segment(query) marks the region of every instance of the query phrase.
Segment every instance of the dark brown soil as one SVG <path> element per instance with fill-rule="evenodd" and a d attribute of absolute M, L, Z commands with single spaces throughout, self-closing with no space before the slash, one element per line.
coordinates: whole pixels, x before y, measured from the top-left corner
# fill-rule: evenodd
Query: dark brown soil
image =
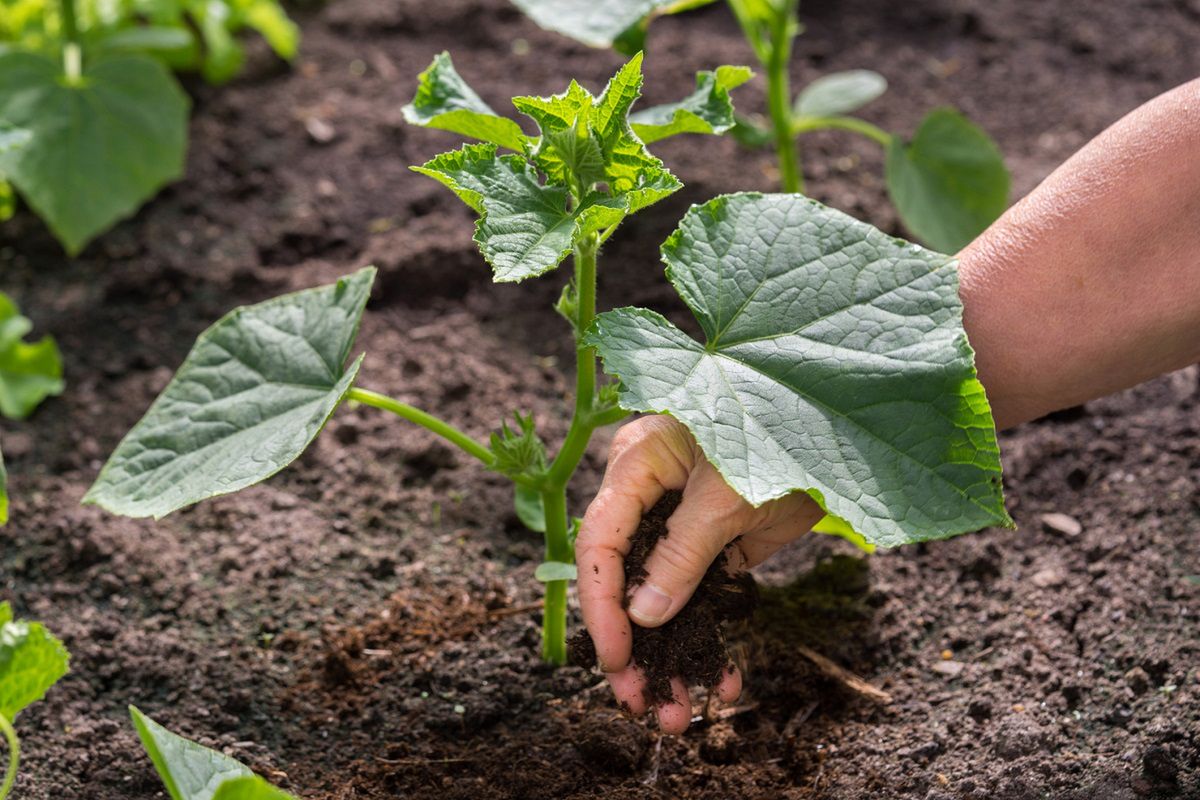
<path fill-rule="evenodd" d="M 649 629 L 633 625 L 632 658 L 646 678 L 644 697 L 648 708 L 673 701 L 671 678 L 680 677 L 689 687 L 714 688 L 733 665 L 724 634 L 724 623 L 745 619 L 753 614 L 758 600 L 757 586 L 752 576 L 745 573 L 734 575 L 729 572 L 726 556 L 722 554 L 709 568 L 686 606 L 665 625 Z M 669 491 L 645 514 L 630 541 L 630 551 L 624 561 L 626 591 L 636 589 L 647 577 L 646 563 L 658 542 L 668 535 L 667 522 L 681 501 L 682 492 Z M 590 669 L 597 666 L 595 647 L 587 631 L 583 629 L 568 642 L 571 664 Z"/>
<path fill-rule="evenodd" d="M 342 408 L 308 455 L 265 485 L 154 522 L 123 520 L 77 504 L 102 461 L 163 386 L 198 332 L 229 308 L 377 264 L 381 275 L 360 335 L 366 385 L 436 409 L 467 431 L 483 437 L 514 409 L 533 411 L 552 443 L 566 432 L 568 334 L 550 307 L 566 275 L 494 288 L 471 242 L 471 213 L 441 187 L 406 170 L 458 142 L 454 136 L 404 127 L 399 111 L 434 52 L 450 48 L 463 75 L 498 109 L 511 94 L 559 92 L 570 75 L 598 89 L 620 60 L 536 29 L 503 0 L 340 0 L 303 16 L 304 48 L 294 70 L 282 69 L 256 46 L 246 76 L 219 90 L 198 85 L 187 178 L 71 261 L 27 213 L 0 228 L 1 286 L 64 348 L 69 389 L 24 423 L 0 425 L 14 493 L 12 522 L 0 531 L 0 597 L 59 632 L 73 651 L 72 674 L 18 720 L 26 741 L 20 800 L 145 800 L 164 796 L 125 716 L 131 701 L 172 728 L 227 751 L 307 800 L 405 798 L 758 798 L 946 800 L 1200 798 L 1200 398 L 1195 367 L 1002 436 L 1011 511 L 1020 526 L 861 558 L 837 540 L 810 536 L 758 571 L 767 588 L 755 618 L 729 638 L 747 681 L 736 715 L 701 719 L 685 737 L 665 737 L 619 713 L 600 678 L 576 668 L 549 670 L 538 662 L 538 541 L 514 518 L 507 484 L 418 431 L 364 408 Z M 1104 126 L 1157 93 L 1200 74 L 1200 9 L 1193 0 L 1118 0 L 1081 6 L 1025 0 L 811 0 L 793 69 L 798 82 L 832 70 L 867 66 L 885 73 L 892 87 L 866 114 L 887 128 L 910 131 L 926 107 L 959 105 L 1000 141 L 1019 197 Z M 772 187 L 771 158 L 722 140 L 693 138 L 656 147 L 688 189 L 620 230 L 602 256 L 601 305 L 648 304 L 679 320 L 686 314 L 663 279 L 656 248 L 688 205 L 726 191 Z M 752 59 L 727 10 L 720 5 L 657 22 L 650 34 L 647 95 L 655 103 L 675 97 L 697 69 Z M 881 155 L 873 144 L 831 132 L 804 141 L 812 195 L 893 231 L 896 216 L 882 199 Z M 881 707 L 851 694 L 796 654 L 803 644 L 888 690 L 895 702 Z M 599 438 L 570 498 L 577 514 L 599 482 L 607 440 Z M 1070 537 L 1041 522 L 1051 511 L 1076 518 L 1082 532 Z M 743 108 L 763 107 L 761 77 L 738 92 Z M 333 141 L 315 142 L 304 124 L 314 117 L 332 125 Z"/>

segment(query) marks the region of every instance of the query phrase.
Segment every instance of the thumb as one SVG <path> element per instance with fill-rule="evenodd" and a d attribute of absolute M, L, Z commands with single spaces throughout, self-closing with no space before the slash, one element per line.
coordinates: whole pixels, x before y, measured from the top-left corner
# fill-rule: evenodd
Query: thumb
<path fill-rule="evenodd" d="M 641 627 L 657 627 L 670 619 L 687 603 L 709 567 L 726 546 L 741 534 L 747 526 L 754 509 L 731 490 L 712 466 L 705 464 L 694 471 L 685 488 L 680 504 L 667 522 L 668 534 L 657 542 L 646 563 L 647 578 L 633 591 L 627 613 Z"/>

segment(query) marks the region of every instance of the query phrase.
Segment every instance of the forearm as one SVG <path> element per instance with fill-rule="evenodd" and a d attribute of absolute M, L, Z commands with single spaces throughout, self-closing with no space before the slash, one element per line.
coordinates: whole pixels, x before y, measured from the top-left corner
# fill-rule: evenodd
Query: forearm
<path fill-rule="evenodd" d="M 976 351 L 979 376 L 988 392 L 999 428 L 1007 427 L 1135 384 L 1200 359 L 1200 83 L 1198 79 L 1165 94 L 1127 115 L 1083 148 L 959 255 L 965 328 Z"/>

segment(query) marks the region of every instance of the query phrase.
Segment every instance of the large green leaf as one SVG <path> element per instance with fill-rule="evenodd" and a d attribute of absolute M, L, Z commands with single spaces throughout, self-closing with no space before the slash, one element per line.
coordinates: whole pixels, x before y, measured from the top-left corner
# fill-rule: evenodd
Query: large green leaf
<path fill-rule="evenodd" d="M 24 419 L 48 396 L 59 395 L 63 390 L 61 354 L 53 338 L 48 335 L 33 343 L 22 341 L 32 328 L 30 320 L 20 314 L 16 306 L 6 294 L 0 291 L 0 414 L 13 419 Z"/>
<path fill-rule="evenodd" d="M 952 108 L 939 108 L 927 114 L 909 143 L 896 136 L 887 152 L 886 178 L 889 194 L 907 228 L 932 247 L 950 253 L 958 252 L 1002 214 L 1007 206 L 1010 180 L 999 149 L 986 133 Z"/>
<path fill-rule="evenodd" d="M 594 195 L 572 212 L 567 209 L 568 191 L 565 187 L 540 185 L 536 170 L 518 155 L 497 156 L 495 144 L 465 145 L 461 150 L 442 154 L 414 170 L 439 180 L 481 215 L 476 226 L 475 239 L 488 263 L 492 265 L 496 282 L 514 282 L 539 275 L 557 266 L 570 253 L 577 236 L 617 222 L 625 215 L 625 203 L 615 198 Z"/>
<path fill-rule="evenodd" d="M 635 133 L 647 144 L 681 133 L 718 134 L 728 131 L 735 125 L 734 111 L 729 92 L 747 81 L 754 75 L 748 67 L 723 65 L 712 71 L 700 71 L 696 77 L 696 89 L 691 95 L 676 103 L 655 106 L 630 115 L 629 120 Z"/>
<path fill-rule="evenodd" d="M 0 603 L 0 715 L 11 721 L 26 707 L 42 698 L 48 689 L 67 673 L 69 657 L 65 647 L 39 623 L 13 619 L 11 607 L 6 603 Z"/>
<path fill-rule="evenodd" d="M 797 96 L 794 106 L 794 114 L 808 116 L 835 116 L 851 113 L 882 95 L 887 90 L 887 83 L 883 76 L 871 70 L 850 70 L 822 76 L 809 83 Z"/>
<path fill-rule="evenodd" d="M 13 183 L 71 253 L 76 253 L 93 237 L 132 212 L 167 183 L 183 175 L 189 101 L 172 76 L 155 59 L 132 55 L 98 61 L 88 68 L 78 83 L 67 82 L 54 61 L 29 53 L 15 52 L 0 56 L 0 118 L 31 132 L 32 138 L 22 150 L 0 153 L 0 171 Z"/>
<path fill-rule="evenodd" d="M 497 115 L 457 73 L 448 52 L 441 52 L 418 78 L 418 88 L 413 101 L 401 109 L 405 120 L 411 124 L 455 132 L 468 137 L 496 144 L 518 152 L 523 150 L 526 139 L 518 124 L 510 119 Z"/>
<path fill-rule="evenodd" d="M 654 312 L 629 307 L 600 315 L 586 340 L 599 349 L 607 371 L 622 380 L 621 404 L 628 410 L 671 413 L 690 429 L 706 454 L 735 490 L 756 505 L 801 489 L 873 544 L 882 546 L 945 537 L 1008 521 L 1001 496 L 999 454 L 993 421 L 962 325 L 955 260 L 888 236 L 866 224 L 798 195 L 739 194 L 722 197 L 691 210 L 662 248 L 669 278 L 695 315 L 707 338 L 700 344 Z"/>
<path fill-rule="evenodd" d="M 293 796 L 272 785 L 258 775 L 227 780 L 221 784 L 217 791 L 213 796 L 213 800 L 296 800 Z"/>
<path fill-rule="evenodd" d="M 217 751 L 199 745 L 166 729 L 131 705 L 130 715 L 145 749 L 152 761 L 172 800 L 213 800 L 223 783 L 241 778 L 253 777 L 252 771 L 242 763 Z M 254 795 L 241 795 L 248 798 Z"/>
<path fill-rule="evenodd" d="M 318 434 L 355 379 L 363 356 L 345 367 L 374 278 L 375 268 L 367 267 L 333 284 L 287 295 L 233 311 L 203 333 L 168 386 L 115 451 L 82 501 L 128 516 L 162 516 L 203 499 L 236 491 L 267 479 L 296 459 Z"/>
<path fill-rule="evenodd" d="M 652 13 L 671 13 L 674 6 L 693 8 L 707 3 L 675 0 L 513 0 L 514 4 L 541 27 L 564 35 L 593 47 L 607 48 L 630 29 L 643 24 L 643 20 Z"/>

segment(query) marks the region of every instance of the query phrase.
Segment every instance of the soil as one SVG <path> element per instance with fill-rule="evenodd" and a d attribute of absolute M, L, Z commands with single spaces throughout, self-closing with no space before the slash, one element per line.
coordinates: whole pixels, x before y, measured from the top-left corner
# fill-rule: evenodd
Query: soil
<path fill-rule="evenodd" d="M 758 603 L 757 584 L 749 573 L 731 574 L 724 552 L 709 568 L 686 606 L 663 626 L 649 629 L 634 625 L 632 629 L 632 660 L 643 673 L 646 683 L 643 693 L 648 708 L 674 701 L 671 680 L 678 677 L 689 687 L 714 689 L 733 664 L 724 633 L 724 624 L 751 617 Z M 667 521 L 681 502 L 682 492 L 669 491 L 645 514 L 630 541 L 630 550 L 624 561 L 626 591 L 635 590 L 647 577 L 646 563 L 657 543 L 668 535 Z M 588 669 L 597 667 L 595 646 L 586 630 L 581 630 L 568 641 L 570 663 Z"/>
<path fill-rule="evenodd" d="M 599 678 L 580 668 L 549 669 L 538 662 L 537 541 L 516 519 L 505 482 L 414 429 L 365 408 L 342 408 L 312 450 L 268 484 L 152 522 L 125 520 L 77 504 L 103 459 L 165 384 L 197 333 L 229 308 L 377 264 L 381 275 L 360 334 L 365 385 L 438 410 L 467 431 L 483 437 L 515 408 L 534 412 L 552 442 L 565 433 L 567 334 L 551 309 L 563 277 L 494 287 L 472 244 L 470 212 L 442 188 L 406 168 L 458 143 L 454 136 L 405 127 L 399 111 L 434 52 L 450 48 L 463 75 L 498 109 L 511 94 L 559 92 L 570 75 L 599 88 L 620 59 L 538 30 L 503 0 L 341 0 L 301 14 L 303 53 L 290 70 L 253 45 L 246 74 L 225 88 L 196 85 L 187 177 L 71 261 L 28 213 L 0 228 L 2 285 L 64 349 L 69 390 L 22 423 L 1 426 L 14 494 L 12 522 L 0 531 L 0 596 L 61 634 L 73 653 L 72 674 L 17 721 L 25 739 L 21 800 L 146 800 L 164 795 L 125 715 L 131 702 L 175 730 L 222 749 L 309 800 L 394 798 L 898 798 L 905 800 L 1200 798 L 1200 547 L 1200 392 L 1196 367 L 1002 435 L 1010 509 L 1020 526 L 862 557 L 838 540 L 812 535 L 761 568 L 762 606 L 729 640 L 746 677 L 745 695 L 731 713 L 708 715 L 682 737 L 666 737 L 618 712 Z M 1013 172 L 1016 198 L 1120 114 L 1200 72 L 1200 8 L 1194 0 L 1123 0 L 1075 8 L 1036 0 L 811 0 L 792 71 L 798 82 L 832 70 L 867 66 L 885 73 L 892 86 L 864 115 L 892 130 L 911 131 L 925 108 L 956 104 L 997 138 Z M 688 189 L 622 228 L 604 251 L 600 304 L 647 304 L 680 321 L 687 314 L 664 280 L 655 249 L 688 205 L 723 192 L 772 186 L 771 158 L 722 139 L 685 139 L 655 147 Z M 656 22 L 649 36 L 648 100 L 672 99 L 698 69 L 752 59 L 726 8 L 717 6 Z M 811 194 L 897 233 L 895 215 L 882 198 L 881 155 L 872 143 L 829 132 L 804 141 Z M 892 704 L 867 702 L 796 654 L 802 644 L 889 691 Z M 598 484 L 607 440 L 598 438 L 570 498 L 577 513 Z M 761 77 L 738 92 L 744 109 L 764 107 Z"/>

